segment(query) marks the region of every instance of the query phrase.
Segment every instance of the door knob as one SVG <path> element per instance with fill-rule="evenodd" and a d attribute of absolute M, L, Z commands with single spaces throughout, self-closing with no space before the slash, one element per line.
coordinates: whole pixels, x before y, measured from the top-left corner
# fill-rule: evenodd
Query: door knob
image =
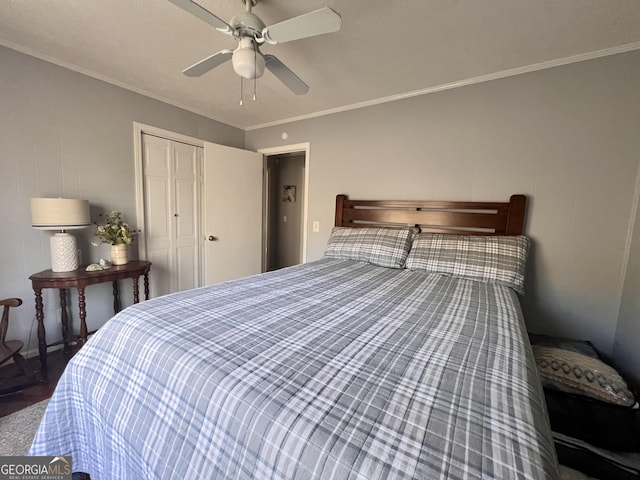
<path fill-rule="evenodd" d="M 208 240 L 210 241 L 214 241 L 218 239 L 215 236 L 211 235 L 209 237 L 208 235 Z"/>

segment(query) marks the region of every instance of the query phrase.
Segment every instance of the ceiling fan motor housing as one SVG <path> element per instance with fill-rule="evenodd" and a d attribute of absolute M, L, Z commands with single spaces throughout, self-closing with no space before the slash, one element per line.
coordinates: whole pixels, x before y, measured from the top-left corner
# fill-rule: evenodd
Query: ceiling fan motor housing
<path fill-rule="evenodd" d="M 229 23 L 233 30 L 233 36 L 239 38 L 243 38 L 246 36 L 254 37 L 256 39 L 262 38 L 262 32 L 265 26 L 261 19 L 251 12 L 244 12 L 237 15 L 232 18 Z"/>

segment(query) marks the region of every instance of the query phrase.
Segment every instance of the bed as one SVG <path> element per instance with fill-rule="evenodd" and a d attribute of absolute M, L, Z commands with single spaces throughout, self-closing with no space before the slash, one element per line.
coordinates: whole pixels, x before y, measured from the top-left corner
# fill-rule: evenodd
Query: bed
<path fill-rule="evenodd" d="M 341 194 L 336 199 L 335 225 L 322 260 L 211 286 L 163 296 L 127 308 L 108 321 L 71 360 L 52 397 L 31 448 L 30 455 L 72 455 L 74 471 L 89 473 L 92 479 L 417 479 L 558 479 L 558 469 L 545 406 L 518 299 L 524 288 L 524 269 L 528 240 L 522 233 L 526 198 L 516 194 L 507 202 L 466 202 L 354 201 Z"/>

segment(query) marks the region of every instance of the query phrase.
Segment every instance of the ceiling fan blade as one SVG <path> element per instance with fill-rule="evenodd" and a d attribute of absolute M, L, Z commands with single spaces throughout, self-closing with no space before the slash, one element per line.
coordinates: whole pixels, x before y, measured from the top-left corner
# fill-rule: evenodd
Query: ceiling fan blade
<path fill-rule="evenodd" d="M 205 8 L 191 0 L 168 0 L 175 5 L 216 28 L 224 32 L 231 31 L 231 27 L 224 21 Z"/>
<path fill-rule="evenodd" d="M 341 26 L 341 18 L 339 14 L 330 8 L 325 7 L 281 22 L 263 29 L 262 34 L 266 42 L 273 44 L 283 43 L 304 38 L 335 32 L 340 30 Z"/>
<path fill-rule="evenodd" d="M 309 88 L 303 81 L 276 57 L 272 55 L 264 55 L 267 70 L 269 70 L 286 86 L 296 95 L 303 95 L 308 92 Z"/>
<path fill-rule="evenodd" d="M 198 62 L 184 70 L 183 71 L 184 74 L 190 77 L 198 77 L 227 61 L 231 59 L 233 54 L 233 50 L 222 50 Z"/>

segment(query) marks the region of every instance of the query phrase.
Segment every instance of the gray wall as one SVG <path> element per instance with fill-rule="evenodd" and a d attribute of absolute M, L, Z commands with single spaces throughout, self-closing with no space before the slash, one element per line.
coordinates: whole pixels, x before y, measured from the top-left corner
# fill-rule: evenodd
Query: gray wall
<path fill-rule="evenodd" d="M 640 209 L 637 210 L 635 221 L 635 226 L 627 269 L 613 351 L 613 356 L 616 363 L 625 367 L 626 372 L 640 384 L 640 254 Z"/>
<path fill-rule="evenodd" d="M 31 229 L 29 198 L 37 196 L 62 196 L 89 199 L 94 216 L 97 210 L 120 210 L 131 223 L 135 223 L 135 203 L 133 125 L 135 121 L 218 143 L 238 147 L 244 147 L 244 132 L 237 129 L 5 48 L 0 47 L 0 193 L 2 236 L 0 252 L 0 298 L 19 296 L 25 303 L 13 312 L 8 338 L 20 338 L 29 343 L 25 350 L 37 348 L 34 296 L 28 277 L 33 273 L 50 268 L 49 238 L 51 233 Z M 90 329 L 95 329 L 112 315 L 111 285 L 87 287 L 87 318 Z M 56 320 L 58 297 L 56 291 L 46 290 L 44 294 L 47 341 L 60 338 L 59 327 Z M 73 232 L 78 236 L 84 262 L 97 261 L 100 257 L 109 258 L 108 246 L 92 247 L 93 228 Z M 124 306 L 132 302 L 130 281 L 121 284 Z M 76 296 L 72 295 L 74 329 L 78 331 Z"/>
<path fill-rule="evenodd" d="M 313 234 L 309 224 L 308 261 L 321 257 L 332 225 L 335 194 L 345 193 L 354 198 L 390 198 L 466 200 L 506 200 L 512 192 L 529 195 L 526 231 L 533 241 L 523 306 L 530 330 L 592 340 L 605 354 L 612 354 L 623 285 L 640 155 L 640 110 L 638 90 L 640 79 L 640 52 L 636 51 L 371 107 L 247 132 L 247 147 L 251 150 L 310 141 L 309 223 L 320 220 L 321 231 Z M 635 350 L 639 333 L 626 338 L 627 330 L 638 330 L 637 308 L 621 325 L 616 349 Z M 628 276 L 627 288 L 637 298 L 638 274 Z M 286 141 L 281 140 L 283 130 L 289 135 Z"/>

